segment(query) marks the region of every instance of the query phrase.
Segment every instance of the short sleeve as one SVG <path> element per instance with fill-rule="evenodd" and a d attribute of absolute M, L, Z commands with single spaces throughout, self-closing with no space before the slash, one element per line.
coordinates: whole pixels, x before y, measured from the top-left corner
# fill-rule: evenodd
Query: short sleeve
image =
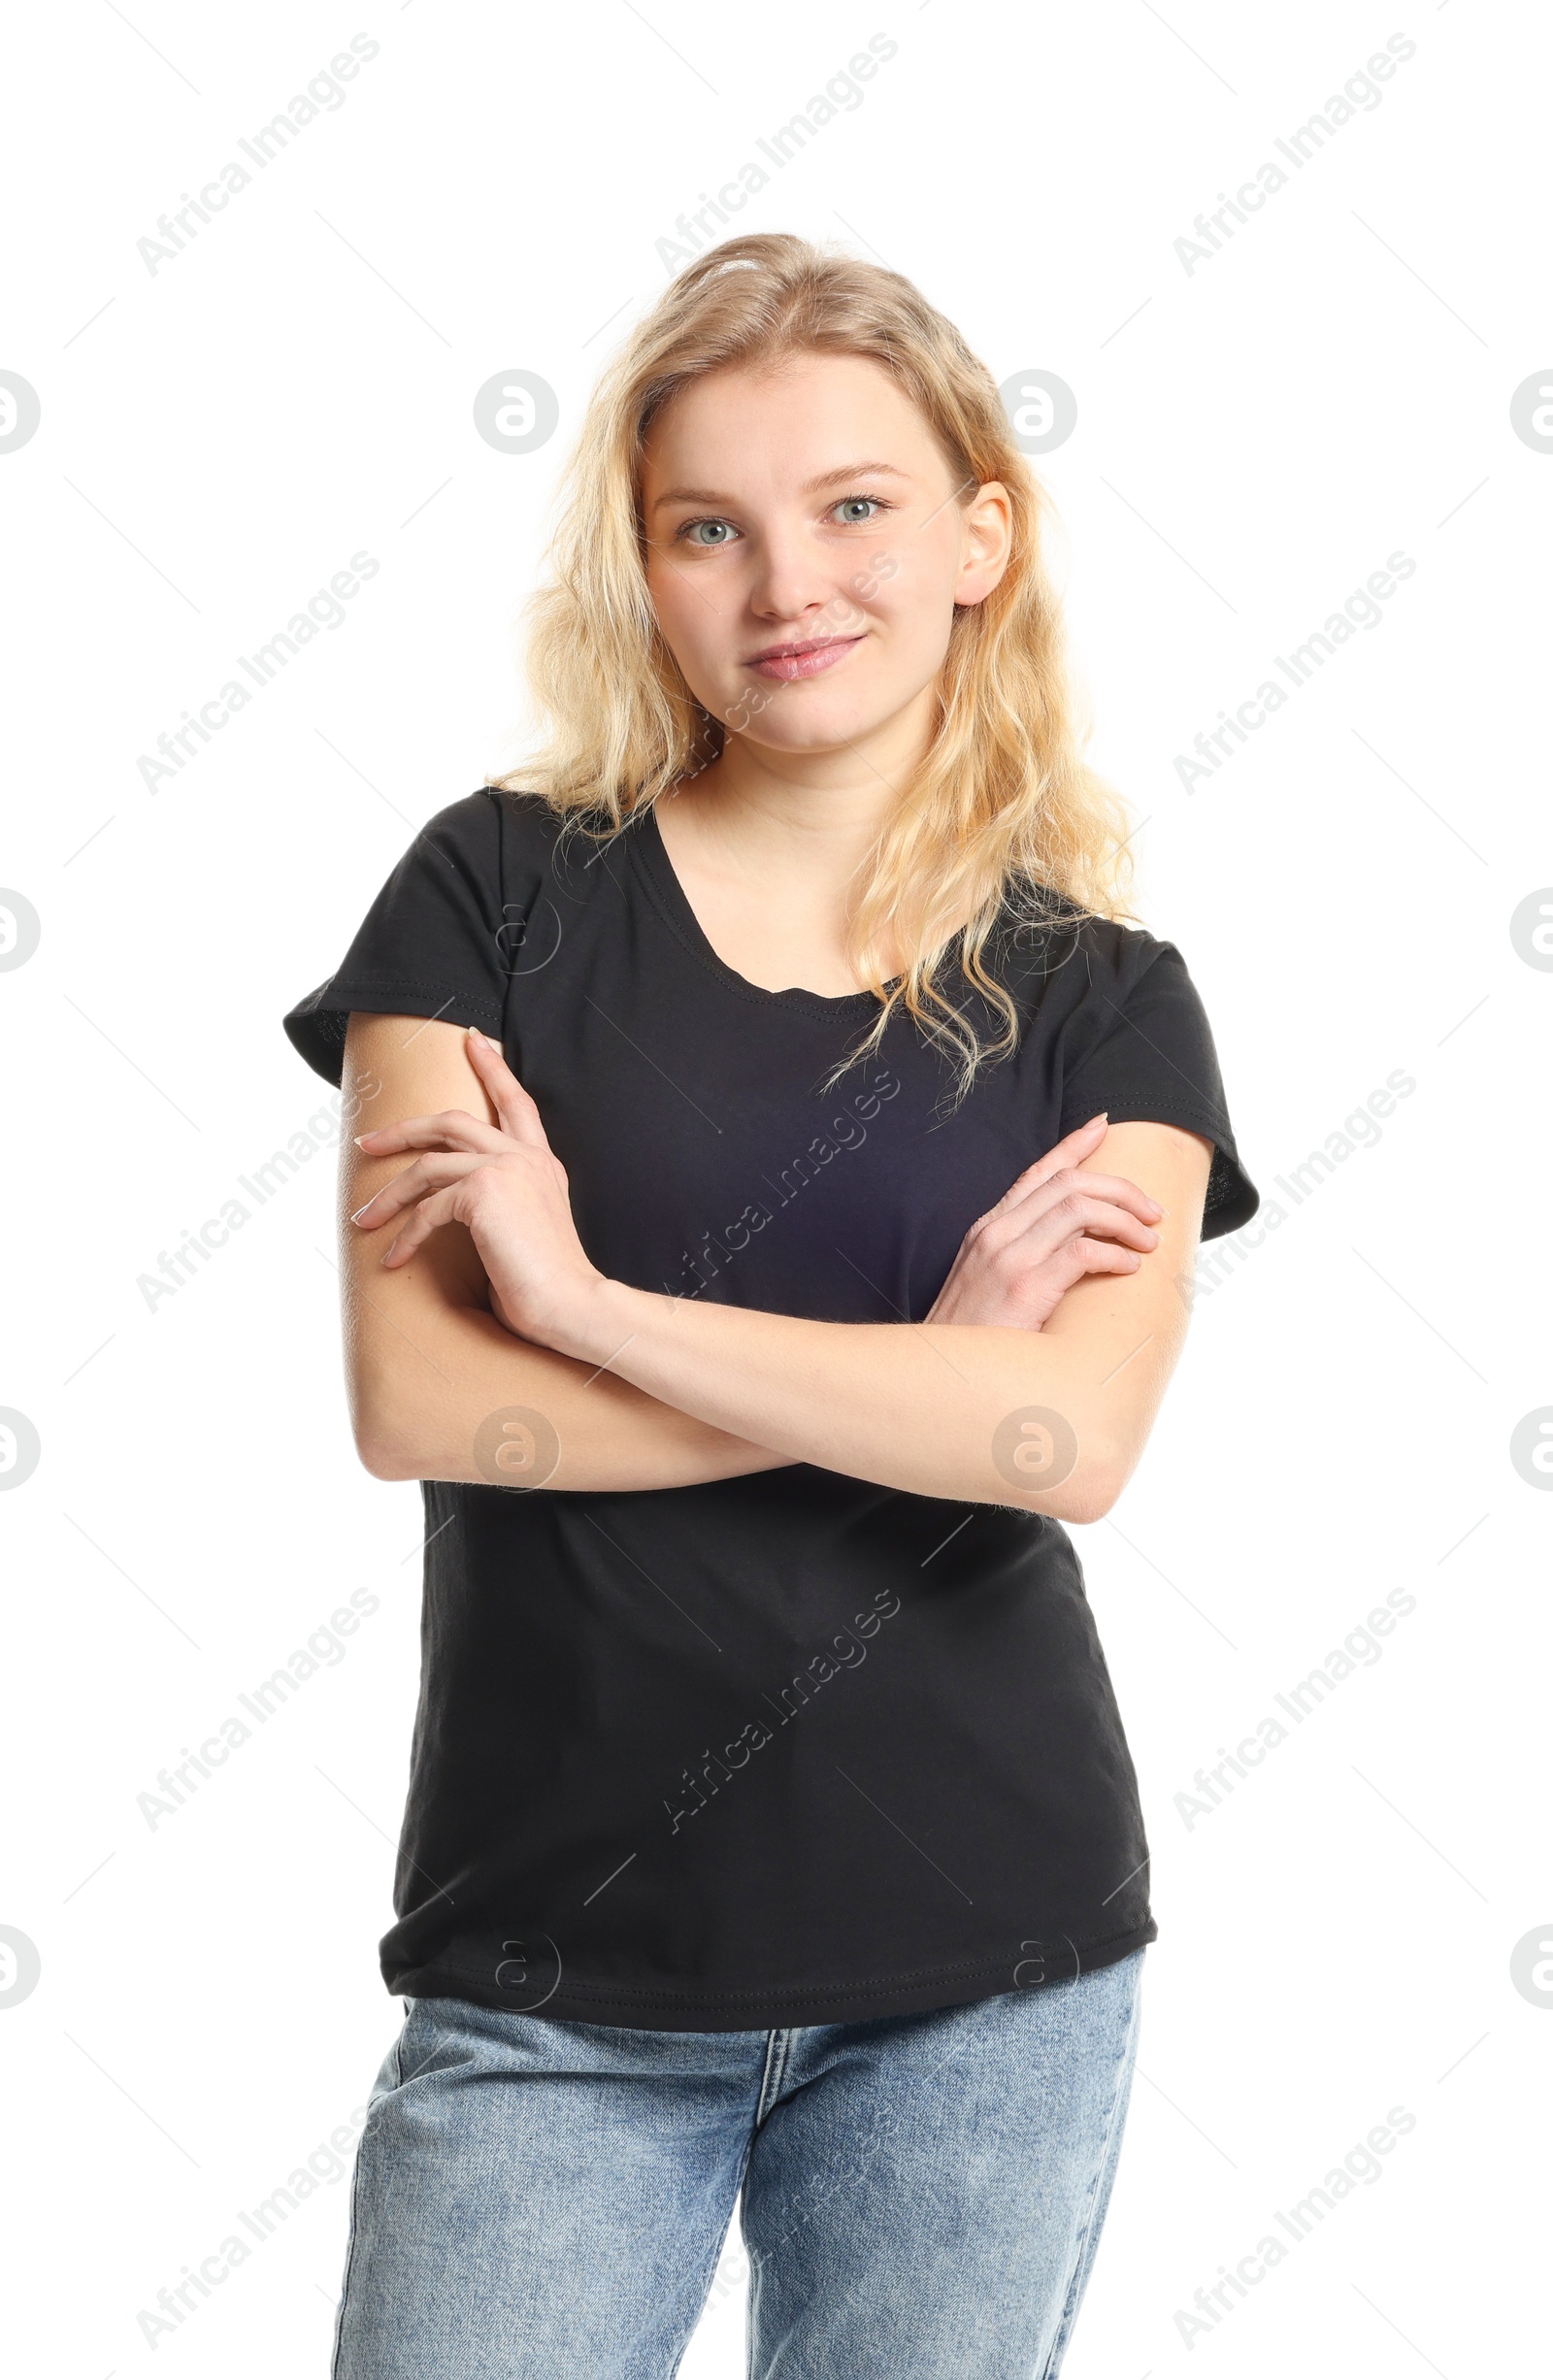
<path fill-rule="evenodd" d="M 509 976 L 503 955 L 503 936 L 512 919 L 505 899 L 502 797 L 483 789 L 443 810 L 421 830 L 380 891 L 337 972 L 294 1007 L 281 1020 L 292 1044 L 315 1071 L 336 1085 L 341 1081 L 347 1027 L 350 1010 L 434 1017 L 502 1037 Z"/>
<path fill-rule="evenodd" d="M 1206 1010 L 1178 949 L 1145 933 L 1112 926 L 1104 929 L 1074 957 L 1089 971 L 1089 990 L 1067 1026 L 1060 1131 L 1065 1135 L 1103 1110 L 1112 1123 L 1143 1120 L 1170 1123 L 1195 1132 L 1214 1143 L 1201 1237 L 1206 1240 L 1239 1230 L 1256 1215 L 1261 1197 L 1242 1166 L 1231 1124 L 1215 1044 Z"/>

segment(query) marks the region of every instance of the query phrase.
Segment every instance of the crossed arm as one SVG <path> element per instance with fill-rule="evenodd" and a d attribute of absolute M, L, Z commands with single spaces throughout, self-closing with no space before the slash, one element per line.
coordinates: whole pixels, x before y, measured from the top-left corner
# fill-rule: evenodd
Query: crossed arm
<path fill-rule="evenodd" d="M 805 1461 L 889 1487 L 954 1500 L 1010 1504 L 1078 1522 L 1103 1517 L 1138 1463 L 1185 1337 L 1188 1307 L 1178 1289 L 1198 1240 L 1211 1154 L 1207 1140 L 1169 1125 L 1134 1122 L 1072 1137 L 1082 1162 L 1031 1189 L 1026 1175 L 971 1234 L 931 1317 L 922 1324 L 830 1324 L 642 1292 L 597 1273 L 577 1240 L 564 1181 L 534 1105 L 493 1049 L 441 1022 L 352 1014 L 346 1050 L 347 1108 L 370 1145 L 346 1144 L 342 1177 L 347 1374 L 358 1451 L 375 1476 L 486 1481 L 476 1439 L 489 1415 L 515 1405 L 542 1413 L 561 1444 L 547 1486 L 581 1491 L 682 1486 Z M 1063 1450 L 1045 1473 L 1018 1460 L 1029 1408 L 1060 1422 L 1037 1422 L 1031 1442 Z M 1109 1173 L 1090 1170 L 1102 1143 Z"/>

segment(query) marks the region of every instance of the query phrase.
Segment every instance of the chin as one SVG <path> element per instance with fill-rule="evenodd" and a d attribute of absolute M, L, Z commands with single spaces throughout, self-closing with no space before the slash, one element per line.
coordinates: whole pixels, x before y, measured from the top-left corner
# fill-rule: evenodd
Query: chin
<path fill-rule="evenodd" d="M 807 751 L 838 747 L 875 734 L 910 702 L 909 690 L 897 699 L 872 692 L 865 700 L 856 688 L 826 687 L 817 680 L 782 688 L 780 699 L 750 719 L 748 726 L 742 731 L 747 741 L 780 751 Z"/>
<path fill-rule="evenodd" d="M 891 713 L 830 715 L 787 722 L 779 732 L 761 721 L 764 732 L 757 737 L 748 730 L 743 731 L 743 741 L 757 747 L 783 754 L 817 753 L 844 749 L 864 741 L 884 724 Z"/>

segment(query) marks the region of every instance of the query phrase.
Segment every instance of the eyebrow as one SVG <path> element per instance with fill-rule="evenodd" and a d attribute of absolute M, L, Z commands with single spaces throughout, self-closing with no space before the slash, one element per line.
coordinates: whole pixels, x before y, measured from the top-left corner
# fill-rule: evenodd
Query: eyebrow
<path fill-rule="evenodd" d="M 827 487 L 865 477 L 883 475 L 905 479 L 909 476 L 890 463 L 882 461 L 862 461 L 839 468 L 822 475 L 807 483 L 801 492 L 807 495 L 820 492 Z M 730 505 L 737 501 L 719 491 L 687 487 L 679 487 L 666 491 L 654 500 L 653 511 L 671 503 L 684 502 Z"/>

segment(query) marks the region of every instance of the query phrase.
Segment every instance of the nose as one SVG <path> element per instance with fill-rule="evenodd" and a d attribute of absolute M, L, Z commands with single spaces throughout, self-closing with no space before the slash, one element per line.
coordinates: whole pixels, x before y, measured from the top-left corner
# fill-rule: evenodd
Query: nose
<path fill-rule="evenodd" d="M 797 525 L 782 524 L 768 528 L 751 541 L 754 550 L 748 592 L 750 607 L 766 627 L 810 627 L 839 599 L 850 609 L 839 561 L 819 545 L 812 535 Z"/>

